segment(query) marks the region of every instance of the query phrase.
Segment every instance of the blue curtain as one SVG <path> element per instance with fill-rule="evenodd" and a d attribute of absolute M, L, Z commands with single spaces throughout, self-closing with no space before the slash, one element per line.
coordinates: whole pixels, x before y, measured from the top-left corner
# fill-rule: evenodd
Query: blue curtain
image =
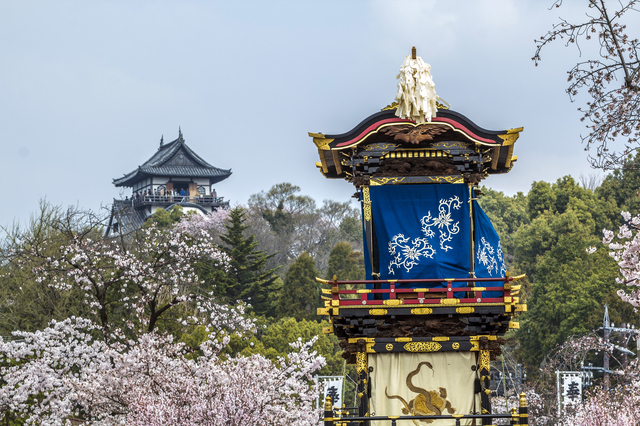
<path fill-rule="evenodd" d="M 469 277 L 470 263 L 469 257 L 470 221 L 468 187 L 463 184 L 427 184 L 425 185 L 399 185 L 373 186 L 369 188 L 371 201 L 373 226 L 377 243 L 380 274 L 380 279 L 447 278 L 465 278 Z M 367 277 L 371 276 L 371 265 L 365 253 L 365 266 L 367 270 Z M 466 287 L 467 283 L 455 283 L 456 287 Z M 405 287 L 416 287 L 416 285 L 405 285 Z"/>
<path fill-rule="evenodd" d="M 498 235 L 489 219 L 475 200 L 474 203 L 473 213 L 474 219 L 474 237 L 475 271 L 476 277 L 481 278 L 504 277 L 506 270 L 500 240 Z M 491 287 L 503 286 L 504 281 L 497 281 L 495 282 L 486 282 L 478 284 L 478 286 Z M 482 297 L 502 297 L 501 292 L 493 291 L 482 292 Z"/>

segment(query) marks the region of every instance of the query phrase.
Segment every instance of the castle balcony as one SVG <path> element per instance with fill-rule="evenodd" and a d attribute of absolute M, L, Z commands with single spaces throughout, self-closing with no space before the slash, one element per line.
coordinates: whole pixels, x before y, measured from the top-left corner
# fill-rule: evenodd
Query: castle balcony
<path fill-rule="evenodd" d="M 215 197 L 208 195 L 203 195 L 191 196 L 187 195 L 183 196 L 177 195 L 145 195 L 138 197 L 133 197 L 130 201 L 132 202 L 132 206 L 137 209 L 152 206 L 161 207 L 165 208 L 175 204 L 183 204 L 188 203 L 215 209 L 220 208 L 229 208 L 229 201 L 225 201 L 223 197 Z"/>

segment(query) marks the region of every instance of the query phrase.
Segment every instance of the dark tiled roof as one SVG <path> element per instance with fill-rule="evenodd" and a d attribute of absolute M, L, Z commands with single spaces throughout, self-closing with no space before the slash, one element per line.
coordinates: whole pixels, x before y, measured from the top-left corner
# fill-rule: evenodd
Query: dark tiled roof
<path fill-rule="evenodd" d="M 110 221 L 105 234 L 106 237 L 111 237 L 119 233 L 126 234 L 132 232 L 142 226 L 146 219 L 146 216 L 143 210 L 137 210 L 134 208 L 131 200 L 118 200 L 114 199 Z M 114 225 L 118 227 L 118 229 L 114 229 Z"/>
<path fill-rule="evenodd" d="M 213 166 L 205 161 L 186 145 L 181 134 L 179 138 L 165 145 L 161 146 L 153 156 L 135 170 L 113 181 L 115 186 L 132 186 L 139 181 L 145 179 L 149 176 L 192 177 L 206 177 L 213 178 L 213 182 L 218 182 L 226 178 L 231 175 L 231 170 L 220 169 Z"/>

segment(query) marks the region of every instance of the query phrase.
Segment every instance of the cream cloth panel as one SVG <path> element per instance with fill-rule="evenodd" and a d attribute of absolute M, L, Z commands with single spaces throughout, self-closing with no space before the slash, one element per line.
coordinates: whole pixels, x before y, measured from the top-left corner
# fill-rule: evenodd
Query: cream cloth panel
<path fill-rule="evenodd" d="M 438 415 L 437 411 L 433 407 L 439 408 L 443 415 L 449 415 L 446 404 L 455 409 L 454 414 L 469 414 L 480 411 L 480 395 L 474 393 L 474 382 L 478 373 L 472 370 L 472 366 L 476 365 L 476 354 L 471 352 L 443 352 L 441 353 L 403 353 L 369 354 L 368 365 L 373 368 L 370 376 L 372 393 L 370 403 L 370 416 L 405 415 Z M 429 423 L 435 426 L 455 425 L 455 420 L 437 420 Z M 391 426 L 389 421 L 372 422 L 372 426 Z M 419 426 L 426 426 L 429 422 L 417 421 L 412 422 Z M 398 426 L 410 425 L 411 421 L 398 422 Z M 461 424 L 470 425 L 472 420 L 463 420 Z M 389 396 L 399 396 L 399 398 L 388 398 L 385 392 L 385 387 Z M 439 388 L 446 388 L 446 398 L 441 397 L 445 394 Z M 425 364 L 419 363 L 429 363 L 432 368 Z"/>

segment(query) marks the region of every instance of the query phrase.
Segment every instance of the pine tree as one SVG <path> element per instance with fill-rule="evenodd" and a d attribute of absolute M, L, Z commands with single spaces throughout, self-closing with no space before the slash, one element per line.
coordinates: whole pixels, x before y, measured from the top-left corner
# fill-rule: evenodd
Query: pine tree
<path fill-rule="evenodd" d="M 328 279 L 333 279 L 334 274 L 340 281 L 365 280 L 364 258 L 363 253 L 358 251 L 353 251 L 352 247 L 348 242 L 342 241 L 336 244 L 330 252 L 326 277 Z"/>
<path fill-rule="evenodd" d="M 275 316 L 275 310 L 279 296 L 280 282 L 276 274 L 277 268 L 264 270 L 266 263 L 274 254 L 268 255 L 264 252 L 256 250 L 258 243 L 253 235 L 245 236 L 245 230 L 249 227 L 245 224 L 246 214 L 243 208 L 237 207 L 229 212 L 228 222 L 225 226 L 227 230 L 225 234 L 219 235 L 224 244 L 222 248 L 231 259 L 230 263 L 232 267 L 228 272 L 218 271 L 215 278 L 216 282 L 217 294 L 232 302 L 238 300 L 242 300 L 250 303 L 255 314 L 268 316 Z"/>
<path fill-rule="evenodd" d="M 319 305 L 319 294 L 315 279 L 317 275 L 314 260 L 310 254 L 304 252 L 298 257 L 290 267 L 286 274 L 278 308 L 278 315 L 281 317 L 290 317 L 300 320 L 316 320 L 316 309 Z"/>

